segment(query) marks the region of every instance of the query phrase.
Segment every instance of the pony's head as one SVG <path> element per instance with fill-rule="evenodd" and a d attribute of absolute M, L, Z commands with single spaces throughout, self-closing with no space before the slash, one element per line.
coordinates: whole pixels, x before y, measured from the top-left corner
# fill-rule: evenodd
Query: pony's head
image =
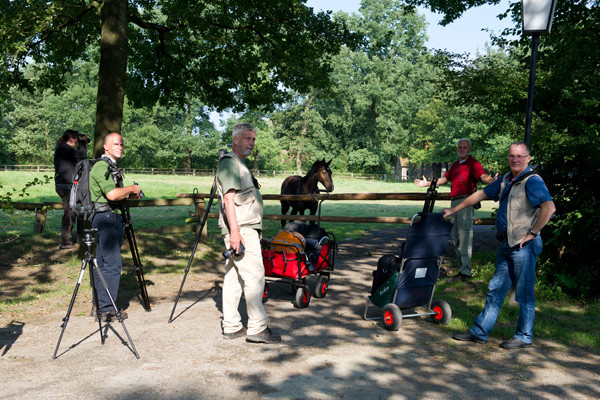
<path fill-rule="evenodd" d="M 324 159 L 315 161 L 313 165 L 309 171 L 307 175 L 315 174 L 318 180 L 325 188 L 328 192 L 332 192 L 334 190 L 334 186 L 332 178 L 332 172 L 329 166 L 332 160 L 332 158 L 328 163 Z"/>

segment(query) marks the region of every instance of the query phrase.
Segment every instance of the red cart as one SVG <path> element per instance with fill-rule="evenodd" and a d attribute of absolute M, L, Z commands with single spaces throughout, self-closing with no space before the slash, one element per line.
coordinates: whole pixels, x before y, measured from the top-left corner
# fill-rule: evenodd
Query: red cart
<path fill-rule="evenodd" d="M 314 296 L 321 299 L 326 296 L 330 274 L 334 268 L 335 254 L 337 250 L 336 240 L 334 235 L 321 230 L 324 234 L 319 238 L 307 238 L 308 243 L 304 249 L 300 246 L 286 246 L 286 250 L 282 250 L 282 245 L 276 242 L 276 237 L 270 241 L 262 240 L 263 247 L 262 252 L 266 281 L 263 296 L 263 303 L 269 300 L 269 282 L 276 282 L 291 283 L 292 289 L 295 295 L 294 306 L 299 309 L 308 307 L 311 297 L 311 291 L 307 283 L 307 277 L 311 275 L 318 275 L 314 290 Z"/>

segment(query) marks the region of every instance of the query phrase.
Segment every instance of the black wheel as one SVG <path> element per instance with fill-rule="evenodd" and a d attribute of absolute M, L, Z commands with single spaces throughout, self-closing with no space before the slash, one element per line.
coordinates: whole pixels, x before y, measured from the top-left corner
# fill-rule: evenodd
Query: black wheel
<path fill-rule="evenodd" d="M 383 321 L 383 325 L 385 329 L 394 331 L 398 331 L 402 324 L 402 313 L 400 309 L 397 305 L 393 303 L 388 303 L 383 309 L 382 313 Z"/>
<path fill-rule="evenodd" d="M 307 308 L 309 304 L 311 296 L 310 290 L 308 286 L 299 286 L 296 292 L 294 306 L 297 308 Z"/>
<path fill-rule="evenodd" d="M 452 313 L 450 305 L 446 301 L 437 299 L 433 301 L 431 307 L 431 311 L 435 313 L 435 314 L 431 316 L 433 322 L 437 324 L 447 325 L 450 321 L 452 317 Z"/>
<path fill-rule="evenodd" d="M 267 302 L 268 302 L 269 296 L 269 288 L 267 283 L 265 282 L 264 290 L 263 293 L 262 302 L 263 304 Z"/>
<path fill-rule="evenodd" d="M 317 298 L 324 298 L 326 295 L 328 287 L 328 282 L 329 278 L 327 276 L 321 275 L 317 280 L 315 286 L 315 290 L 314 297 Z"/>

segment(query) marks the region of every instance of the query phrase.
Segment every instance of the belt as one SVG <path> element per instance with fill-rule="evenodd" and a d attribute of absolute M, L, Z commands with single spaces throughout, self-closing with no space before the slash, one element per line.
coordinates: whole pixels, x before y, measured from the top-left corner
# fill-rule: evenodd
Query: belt
<path fill-rule="evenodd" d="M 461 195 L 459 196 L 451 197 L 451 200 L 455 200 L 465 198 L 469 196 L 467 195 Z"/>

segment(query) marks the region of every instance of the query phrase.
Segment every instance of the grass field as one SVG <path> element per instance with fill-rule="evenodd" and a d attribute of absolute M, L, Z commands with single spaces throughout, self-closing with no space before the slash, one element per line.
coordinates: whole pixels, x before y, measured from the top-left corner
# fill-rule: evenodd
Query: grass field
<path fill-rule="evenodd" d="M 323 201 L 321 208 L 321 216 L 363 216 L 410 217 L 423 208 L 423 201 Z M 126 175 L 126 182 L 136 182 L 142 187 L 147 199 L 175 198 L 177 193 L 192 193 L 196 188 L 199 193 L 209 193 L 213 182 L 213 177 L 154 175 L 133 175 Z M 192 206 L 175 206 L 173 207 L 154 207 L 132 208 L 131 213 L 136 229 L 185 225 L 185 220 L 194 211 Z M 394 183 L 375 181 L 342 179 L 336 180 L 334 176 L 335 189 L 334 193 L 354 193 L 425 192 L 427 188 L 419 188 L 410 182 Z M 3 226 L 0 235 L 11 235 L 24 234 L 33 231 L 34 213 L 21 211 L 16 218 L 0 213 L 0 222 Z M 41 173 L 11 172 L 0 172 L 0 194 L 8 192 L 18 193 L 26 183 L 36 178 L 42 179 L 49 174 Z M 394 228 L 393 224 L 357 223 L 336 223 L 330 228 L 338 238 L 358 238 L 368 230 Z M 31 186 L 27 189 L 28 197 L 13 197 L 13 201 L 44 202 L 61 201 L 54 190 L 54 184 L 52 180 L 48 184 Z M 261 194 L 278 194 L 283 177 L 258 177 L 261 187 Z M 46 231 L 60 231 L 60 220 L 62 216 L 62 210 L 48 210 L 47 214 Z M 274 235 L 280 228 L 280 221 L 265 220 L 265 235 Z M 265 214 L 281 214 L 280 205 L 275 201 L 265 201 Z M 485 201 L 482 208 L 476 212 L 476 217 L 490 217 L 494 203 Z M 209 232 L 218 232 L 215 219 L 210 219 L 208 223 Z M 436 202 L 436 211 L 449 205 L 449 201 Z M 449 186 L 442 186 L 440 192 L 449 191 Z M 213 212 L 218 212 L 215 206 Z"/>

